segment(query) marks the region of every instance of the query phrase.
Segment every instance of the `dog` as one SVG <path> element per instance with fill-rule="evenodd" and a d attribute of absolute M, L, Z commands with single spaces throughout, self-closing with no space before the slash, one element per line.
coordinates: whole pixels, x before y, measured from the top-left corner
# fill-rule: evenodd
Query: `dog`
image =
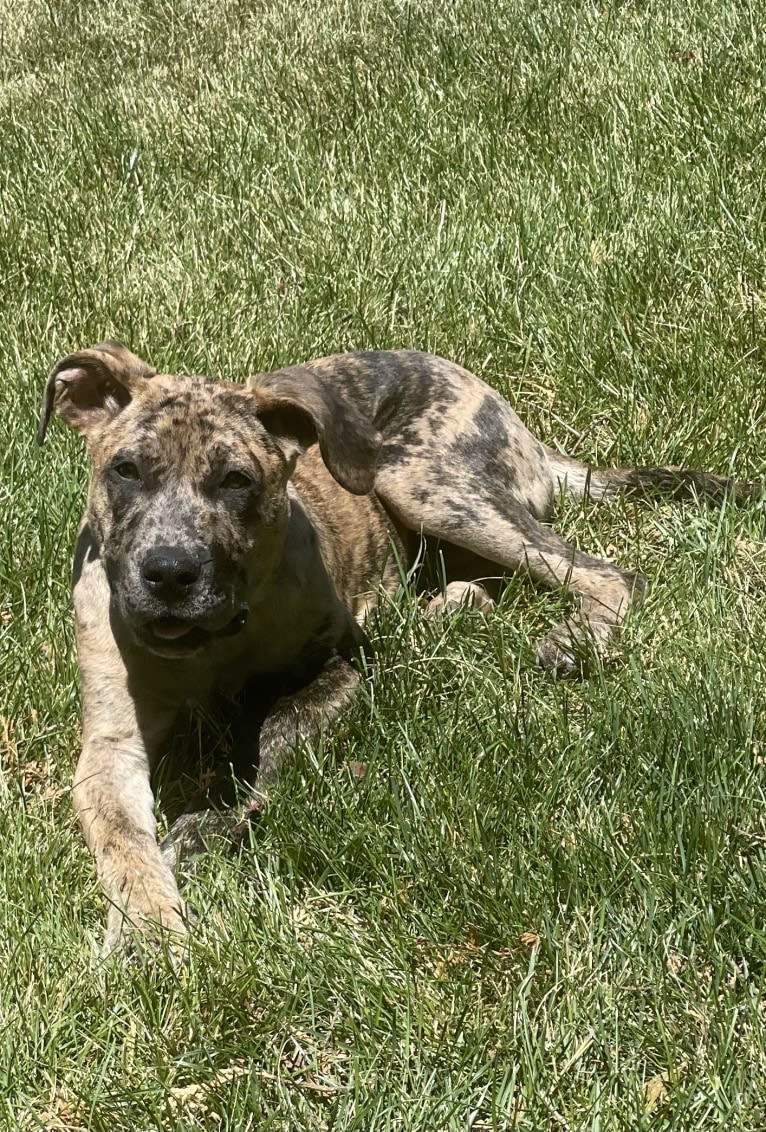
<path fill-rule="evenodd" d="M 583 651 L 603 649 L 647 590 L 641 575 L 589 556 L 561 538 L 545 522 L 560 491 L 599 499 L 618 491 L 652 490 L 742 500 L 760 496 L 762 485 L 676 468 L 595 468 L 560 454 L 531 435 L 501 395 L 457 364 L 423 352 L 350 352 L 252 377 L 244 384 L 160 373 L 116 341 L 108 341 L 62 358 L 47 377 L 38 435 L 41 444 L 52 412 L 83 436 L 93 465 L 88 500 L 76 546 L 72 593 L 81 684 L 83 739 L 73 787 L 74 804 L 108 902 L 105 953 L 126 934 L 160 928 L 183 935 L 189 928 L 176 880 L 177 844 L 199 825 L 189 822 L 161 848 L 157 842 L 150 773 L 182 706 L 256 686 L 273 690 L 251 753 L 257 773 L 250 813 L 259 811 L 284 755 L 347 707 L 361 678 L 353 660 L 365 646 L 363 623 L 382 592 L 395 590 L 424 538 L 439 541 L 444 585 L 427 609 L 433 616 L 467 604 L 486 612 L 493 605 L 488 580 L 519 570 L 543 586 L 564 588 L 580 599 L 579 613 L 551 631 L 537 646 L 537 663 L 560 673 L 575 668 Z"/>

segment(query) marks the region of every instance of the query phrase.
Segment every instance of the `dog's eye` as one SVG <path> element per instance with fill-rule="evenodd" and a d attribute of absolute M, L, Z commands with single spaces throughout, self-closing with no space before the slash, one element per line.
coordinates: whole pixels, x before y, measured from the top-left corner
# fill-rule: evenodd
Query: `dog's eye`
<path fill-rule="evenodd" d="M 242 490 L 250 488 L 253 482 L 249 476 L 242 472 L 234 470 L 227 473 L 221 483 L 221 487 L 225 490 Z"/>
<path fill-rule="evenodd" d="M 119 479 L 127 481 L 136 482 L 140 480 L 140 473 L 136 464 L 131 461 L 122 461 L 112 466 L 113 470 Z"/>

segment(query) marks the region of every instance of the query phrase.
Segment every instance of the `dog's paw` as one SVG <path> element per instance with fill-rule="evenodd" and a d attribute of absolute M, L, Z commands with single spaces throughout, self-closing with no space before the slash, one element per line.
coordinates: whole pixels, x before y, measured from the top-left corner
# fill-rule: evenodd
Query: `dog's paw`
<path fill-rule="evenodd" d="M 603 654 L 605 646 L 615 633 L 616 626 L 612 623 L 590 619 L 586 621 L 571 619 L 557 626 L 538 643 L 536 650 L 536 662 L 538 666 L 558 677 L 584 674 Z"/>
<path fill-rule="evenodd" d="M 160 853 L 166 866 L 175 873 L 183 863 L 206 852 L 217 838 L 230 844 L 238 820 L 236 815 L 230 811 L 204 810 L 183 814 L 177 819 L 160 843 Z"/>
<path fill-rule="evenodd" d="M 185 949 L 190 929 L 196 920 L 196 913 L 182 902 L 163 904 L 131 899 L 124 909 L 114 905 L 110 908 L 107 920 L 107 928 L 101 950 L 102 959 L 117 952 L 133 958 L 147 951 L 155 952 L 166 948 L 175 962 Z"/>
<path fill-rule="evenodd" d="M 265 788 L 261 787 L 254 790 L 238 821 L 234 826 L 232 832 L 232 840 L 231 851 L 233 855 L 247 848 L 250 843 L 250 832 L 257 824 L 266 809 L 269 800 L 268 793 Z"/>
<path fill-rule="evenodd" d="M 573 649 L 567 646 L 552 633 L 541 640 L 536 647 L 535 661 L 537 666 L 557 676 L 565 676 L 574 673 L 579 666 Z"/>
<path fill-rule="evenodd" d="M 425 616 L 429 618 L 434 618 L 451 615 L 461 609 L 471 609 L 486 615 L 494 608 L 494 602 L 484 587 L 475 582 L 452 581 L 448 584 L 443 593 L 436 596 L 426 605 Z"/>

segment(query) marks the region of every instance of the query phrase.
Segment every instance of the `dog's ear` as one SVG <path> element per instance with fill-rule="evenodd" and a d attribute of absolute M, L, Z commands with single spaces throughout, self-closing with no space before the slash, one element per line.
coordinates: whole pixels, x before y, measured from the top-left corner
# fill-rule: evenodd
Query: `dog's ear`
<path fill-rule="evenodd" d="M 50 416 L 54 412 L 73 428 L 86 436 L 92 429 L 118 413 L 131 399 L 136 388 L 142 381 L 155 375 L 156 371 L 119 342 L 110 340 L 90 348 L 67 355 L 56 364 L 47 379 L 40 416 L 37 437 L 39 445 L 44 441 Z"/>
<path fill-rule="evenodd" d="M 361 416 L 354 404 L 340 395 L 331 384 L 306 367 L 296 366 L 249 378 L 248 385 L 255 394 L 257 415 L 267 430 L 280 444 L 289 460 L 293 460 L 308 447 L 318 442 L 322 457 L 328 469 L 339 484 L 352 493 L 360 495 L 370 492 L 374 484 L 376 464 L 382 441 L 380 433 Z"/>

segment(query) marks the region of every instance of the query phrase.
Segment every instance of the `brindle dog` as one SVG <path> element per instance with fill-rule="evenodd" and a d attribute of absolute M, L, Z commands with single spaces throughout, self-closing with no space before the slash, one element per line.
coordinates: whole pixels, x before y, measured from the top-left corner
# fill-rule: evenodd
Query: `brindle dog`
<path fill-rule="evenodd" d="M 251 378 L 245 386 L 205 378 L 159 374 L 119 343 L 109 341 L 61 359 L 48 378 L 40 424 L 40 443 L 53 411 L 84 436 L 92 462 L 91 489 L 75 555 L 74 595 L 77 647 L 82 683 L 83 746 L 74 781 L 74 803 L 109 903 L 106 952 L 126 930 L 158 926 L 183 934 L 187 920 L 175 879 L 176 848 L 198 824 L 183 821 L 163 853 L 157 843 L 150 770 L 182 705 L 254 685 L 290 688 L 273 702 L 254 742 L 256 805 L 261 803 L 281 757 L 347 705 L 360 679 L 352 660 L 363 643 L 362 623 L 381 589 L 394 590 L 424 535 L 441 541 L 447 586 L 429 605 L 432 615 L 466 603 L 486 610 L 493 604 L 484 579 L 520 570 L 542 585 L 566 588 L 580 599 L 580 614 L 554 629 L 537 647 L 538 663 L 558 671 L 571 669 L 582 647 L 603 646 L 646 592 L 642 576 L 584 554 L 543 524 L 560 489 L 597 498 L 619 490 L 652 488 L 748 499 L 762 488 L 709 474 L 671 469 L 595 469 L 559 454 L 532 436 L 502 397 L 464 368 L 435 356 L 409 351 L 356 353 L 331 357 Z"/>

